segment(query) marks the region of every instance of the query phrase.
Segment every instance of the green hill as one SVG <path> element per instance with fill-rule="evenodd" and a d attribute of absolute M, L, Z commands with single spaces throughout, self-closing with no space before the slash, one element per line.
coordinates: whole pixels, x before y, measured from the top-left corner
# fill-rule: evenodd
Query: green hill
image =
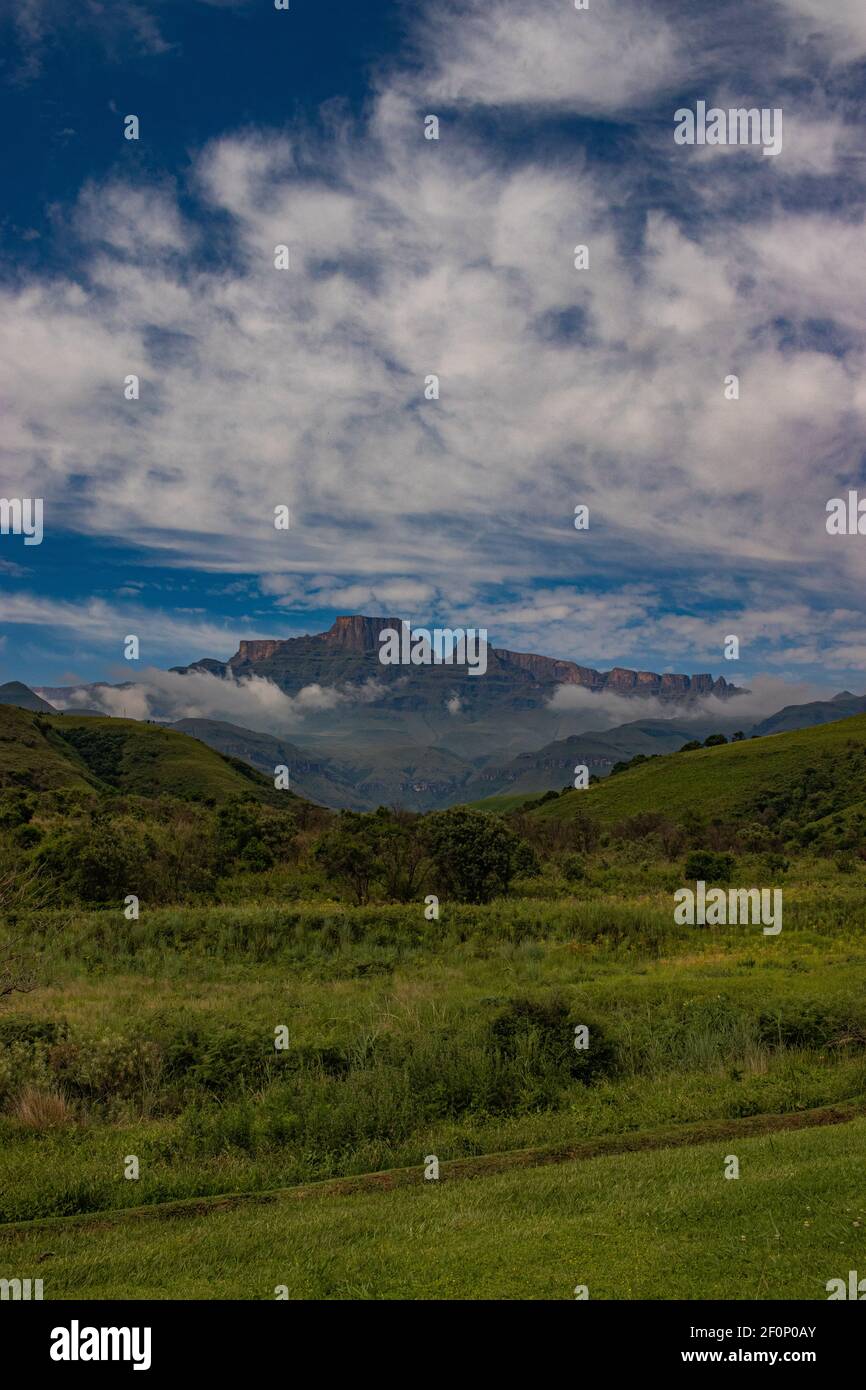
<path fill-rule="evenodd" d="M 583 790 L 568 792 L 530 810 L 531 816 L 546 819 L 571 819 L 585 814 L 602 823 L 614 824 L 635 816 L 659 812 L 675 822 L 696 815 L 726 820 L 751 818 L 790 822 L 798 829 L 839 819 L 846 821 L 866 816 L 866 714 L 834 723 L 710 748 L 661 756 Z"/>
<path fill-rule="evenodd" d="M 273 804 L 285 804 L 285 798 L 299 800 L 291 792 L 275 791 L 272 781 L 243 762 L 221 755 L 199 741 L 180 732 L 132 720 L 65 715 L 44 716 L 8 705 L 0 708 L 0 788 L 17 787 L 38 792 L 68 787 L 96 791 L 116 791 L 145 797 L 167 795 L 181 799 L 221 803 L 238 796 Z"/>

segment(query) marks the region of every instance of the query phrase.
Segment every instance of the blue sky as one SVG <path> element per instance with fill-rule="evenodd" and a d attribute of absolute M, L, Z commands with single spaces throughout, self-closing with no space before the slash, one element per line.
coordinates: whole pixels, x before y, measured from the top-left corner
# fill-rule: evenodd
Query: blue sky
<path fill-rule="evenodd" d="M 714 5 L 593 0 L 585 13 L 564 0 L 407 4 L 397 0 L 294 0 L 286 13 L 261 0 L 142 0 L 142 4 L 0 0 L 4 195 L 0 234 L 0 492 L 45 500 L 45 538 L 39 547 L 0 535 L 0 678 L 46 685 L 129 675 L 120 653 L 127 633 L 140 635 L 144 661 L 161 667 L 233 652 L 239 639 L 320 630 L 339 612 L 398 613 L 421 623 L 486 625 L 493 643 L 608 666 L 705 671 L 796 693 L 864 687 L 866 538 L 826 535 L 826 501 L 863 486 L 866 326 L 866 159 L 862 147 L 866 12 L 859 0 L 724 0 Z M 674 111 L 696 104 L 782 108 L 784 151 L 675 146 Z M 291 530 L 274 531 L 273 509 L 291 506 Z M 576 504 L 590 506 L 590 530 L 574 531 Z M 122 138 L 126 114 L 140 117 L 140 140 Z M 722 659 L 729 633 L 741 640 L 739 663 Z M 123 399 L 127 374 L 140 376 L 140 400 Z M 574 245 L 590 247 L 589 270 L 574 269 Z M 275 245 L 289 246 L 291 269 L 274 269 Z M 439 116 L 440 140 L 424 140 L 426 115 Z M 740 399 L 724 399 L 727 374 L 740 376 Z M 429 375 L 440 377 L 439 400 L 424 399 Z"/>

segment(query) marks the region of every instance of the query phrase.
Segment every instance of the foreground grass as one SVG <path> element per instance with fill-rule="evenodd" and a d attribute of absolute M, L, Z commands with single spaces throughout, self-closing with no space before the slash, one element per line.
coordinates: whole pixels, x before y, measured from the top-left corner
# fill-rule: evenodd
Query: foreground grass
<path fill-rule="evenodd" d="M 319 905 L 163 909 L 119 930 L 115 913 L 61 915 L 46 933 L 52 947 L 46 988 L 0 1018 L 0 1035 L 26 1015 L 68 1023 L 70 1039 L 44 1045 L 38 1067 L 30 1050 L 0 1049 L 0 1221 L 10 1222 L 281 1187 L 417 1164 L 428 1152 L 448 1160 L 710 1120 L 799 1112 L 866 1094 L 866 953 L 862 948 L 860 875 L 839 875 L 814 883 L 808 872 L 791 886 L 789 915 L 801 925 L 773 939 L 751 929 L 671 930 L 670 916 L 652 901 L 524 901 L 447 911 L 443 922 L 427 924 L 416 907 L 348 909 Z M 598 1020 L 616 1044 L 618 1066 L 589 1085 L 553 1077 L 530 1046 L 505 1077 L 490 1047 L 489 1026 L 514 997 L 543 1000 L 564 997 L 576 1018 Z M 24 1084 L 68 1096 L 66 1122 L 29 1126 L 17 1117 L 17 1095 Z M 288 1070 L 273 1058 L 274 1027 L 286 1023 L 291 1039 Z M 123 1178 L 128 1154 L 140 1159 L 140 1180 Z"/>
<path fill-rule="evenodd" d="M 596 1299 L 826 1299 L 825 1282 L 866 1265 L 866 1202 L 861 1181 L 866 1119 L 843 1125 L 692 1148 L 600 1157 L 559 1167 L 508 1172 L 468 1182 L 443 1182 L 348 1196 L 280 1197 L 264 1205 L 203 1209 L 190 1216 L 55 1224 L 51 1228 L 0 1230 L 0 1277 L 43 1277 L 46 1299 L 273 1299 L 279 1285 L 297 1299 L 572 1299 L 579 1283 Z M 732 1152 L 740 1159 L 740 1179 L 724 1179 L 725 1159 Z"/>

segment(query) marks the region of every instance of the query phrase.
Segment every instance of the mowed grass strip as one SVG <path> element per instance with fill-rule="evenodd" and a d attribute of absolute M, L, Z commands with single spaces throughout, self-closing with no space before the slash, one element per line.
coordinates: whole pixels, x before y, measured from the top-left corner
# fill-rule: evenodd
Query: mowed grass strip
<path fill-rule="evenodd" d="M 272 1299 L 282 1285 L 292 1299 L 492 1299 L 573 1300 L 576 1285 L 587 1285 L 591 1299 L 826 1299 L 826 1282 L 866 1267 L 866 1198 L 862 1178 L 866 1118 L 849 1123 L 673 1149 L 596 1157 L 585 1162 L 497 1173 L 484 1182 L 420 1184 L 391 1191 L 358 1191 L 344 1201 L 284 1201 L 216 1210 L 207 1222 L 191 1214 L 168 1222 L 56 1223 L 51 1230 L 33 1229 L 0 1249 L 0 1277 L 43 1277 L 46 1299 Z M 724 1178 L 725 1160 L 733 1152 L 740 1161 L 740 1178 Z"/>
<path fill-rule="evenodd" d="M 513 1170 L 587 1161 L 599 1156 L 701 1145 L 709 1141 L 729 1143 L 755 1136 L 849 1123 L 856 1118 L 866 1117 L 866 1097 L 805 1111 L 717 1120 L 622 1134 L 596 1136 L 573 1144 L 522 1149 L 440 1162 L 438 1183 L 486 1177 Z M 204 1216 L 246 1204 L 263 1204 L 294 1199 L 352 1196 L 361 1193 L 429 1184 L 420 1165 L 264 1191 L 225 1193 L 120 1209 L 0 1225 L 0 1243 L 41 1231 L 48 1233 L 69 1226 L 104 1230 L 110 1225 L 144 1219 L 174 1219 L 192 1214 Z"/>

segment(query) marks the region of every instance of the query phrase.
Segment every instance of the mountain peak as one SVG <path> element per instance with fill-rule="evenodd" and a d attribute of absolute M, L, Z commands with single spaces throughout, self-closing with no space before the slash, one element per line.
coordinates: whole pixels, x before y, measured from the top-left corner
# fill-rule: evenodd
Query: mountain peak
<path fill-rule="evenodd" d="M 15 681 L 0 685 L 0 705 L 11 705 L 32 711 L 44 713 L 56 713 L 55 707 L 39 696 L 31 689 L 23 683 Z"/>
<path fill-rule="evenodd" d="M 320 639 L 329 645 L 355 651 L 378 650 L 380 632 L 389 628 L 400 630 L 400 619 L 392 617 L 377 618 L 360 615 L 343 615 L 336 618 L 330 629 L 319 635 Z"/>

